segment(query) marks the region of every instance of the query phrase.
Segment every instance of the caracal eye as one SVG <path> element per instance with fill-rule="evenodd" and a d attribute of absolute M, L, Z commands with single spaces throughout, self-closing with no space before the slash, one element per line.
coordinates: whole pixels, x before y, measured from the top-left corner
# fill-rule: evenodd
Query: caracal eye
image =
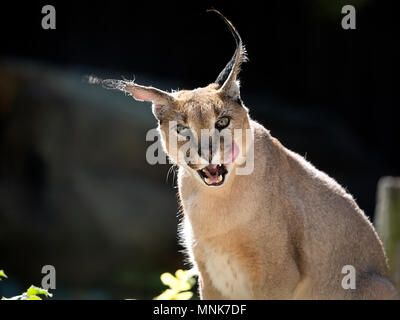
<path fill-rule="evenodd" d="M 215 124 L 215 127 L 219 130 L 221 130 L 227 127 L 230 123 L 230 118 L 228 117 L 224 117 L 220 118 Z"/>

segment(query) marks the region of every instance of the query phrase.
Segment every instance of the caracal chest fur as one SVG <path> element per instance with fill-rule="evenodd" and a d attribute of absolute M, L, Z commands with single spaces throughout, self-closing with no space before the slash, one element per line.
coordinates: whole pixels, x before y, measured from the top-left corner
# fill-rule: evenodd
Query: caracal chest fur
<path fill-rule="evenodd" d="M 121 90 L 133 96 L 136 100 L 152 102 L 154 114 L 158 121 L 164 149 L 172 161 L 179 166 L 178 180 L 179 196 L 183 210 L 181 234 L 192 262 L 198 271 L 201 299 L 360 299 L 397 298 L 396 291 L 387 278 L 386 258 L 380 241 L 371 224 L 350 195 L 331 178 L 316 169 L 303 158 L 283 147 L 264 127 L 250 119 L 247 109 L 241 99 L 238 78 L 241 65 L 247 58 L 240 36 L 232 24 L 218 12 L 227 23 L 236 41 L 236 49 L 232 58 L 215 82 L 204 88 L 169 93 L 152 87 L 141 86 L 133 82 L 120 80 L 101 80 L 105 87 Z M 355 280 L 350 288 L 343 285 L 343 269 L 347 265 L 354 269 Z M 205 128 L 209 134 L 203 139 Z"/>
<path fill-rule="evenodd" d="M 266 181 L 267 178 L 273 184 L 280 180 L 273 176 L 269 177 L 266 154 L 261 143 L 268 135 L 267 131 L 256 123 L 252 123 L 254 131 L 255 155 L 253 172 L 248 175 L 231 175 L 225 186 L 213 189 L 194 183 L 193 176 L 187 173 L 185 169 L 180 169 L 178 177 L 178 184 L 180 197 L 184 213 L 183 236 L 190 255 L 201 276 L 201 287 L 202 297 L 206 299 L 248 299 L 285 298 L 289 297 L 300 277 L 295 261 L 291 257 L 292 248 L 289 247 L 289 238 L 296 234 L 289 234 L 286 218 L 282 213 L 286 204 L 273 203 L 276 193 Z"/>
<path fill-rule="evenodd" d="M 205 189 L 197 185 L 183 168 L 179 173 L 179 192 L 184 212 L 183 234 L 190 255 L 201 276 L 201 294 L 204 299 L 384 299 L 397 298 L 397 293 L 387 278 L 387 267 L 382 245 L 371 224 L 349 194 L 332 179 L 315 168 L 300 156 L 286 149 L 259 124 L 251 122 L 254 129 L 255 157 L 254 170 L 251 175 L 232 176 L 228 185 L 217 190 Z M 356 271 L 356 290 L 344 289 L 342 267 L 352 265 Z"/>

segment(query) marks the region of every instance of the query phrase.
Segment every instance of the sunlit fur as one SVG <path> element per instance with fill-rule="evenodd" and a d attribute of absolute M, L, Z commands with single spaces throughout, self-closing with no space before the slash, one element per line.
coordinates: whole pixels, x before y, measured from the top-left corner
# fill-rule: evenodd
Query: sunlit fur
<path fill-rule="evenodd" d="M 209 86 L 190 91 L 179 91 L 174 94 L 175 99 L 172 108 L 165 112 L 160 122 L 159 129 L 162 134 L 164 147 L 171 159 L 176 163 L 182 166 L 188 166 L 196 171 L 204 166 L 204 161 L 200 160 L 200 155 L 196 152 L 191 153 L 192 157 L 187 158 L 185 162 L 182 153 L 178 159 L 175 150 L 170 150 L 170 134 L 173 134 L 172 140 L 177 141 L 177 135 L 175 130 L 170 130 L 170 121 L 174 121 L 187 127 L 196 134 L 199 140 L 201 136 L 201 130 L 207 129 L 211 132 L 215 129 L 215 124 L 218 118 L 222 116 L 227 116 L 231 118 L 229 127 L 225 129 L 232 133 L 232 138 L 235 129 L 242 129 L 243 134 L 242 136 L 240 149 L 244 157 L 248 146 L 251 142 L 246 140 L 245 130 L 250 128 L 250 120 L 248 115 L 248 111 L 240 102 L 227 99 L 218 90 L 219 85 L 213 84 Z M 187 141 L 182 140 L 177 142 L 178 155 L 182 147 Z M 220 141 L 220 151 L 222 155 L 225 151 L 223 141 Z M 200 145 L 202 141 L 196 141 Z"/>
<path fill-rule="evenodd" d="M 158 120 L 165 150 L 179 166 L 178 179 L 179 196 L 183 213 L 181 232 L 191 263 L 198 270 L 201 299 L 389 299 L 398 298 L 396 291 L 388 279 L 388 270 L 383 247 L 372 225 L 353 199 L 336 181 L 314 167 L 301 156 L 287 149 L 261 125 L 249 118 L 248 110 L 241 101 L 237 75 L 245 53 L 236 29 L 227 21 L 238 44 L 234 57 L 218 78 L 221 83 L 214 83 L 204 88 L 170 93 L 124 81 L 108 80 L 102 84 L 130 93 L 137 100 L 153 102 L 153 114 Z M 237 175 L 235 169 L 245 164 L 241 158 L 229 166 L 229 175 L 224 184 L 218 187 L 208 186 L 200 179 L 196 171 L 202 166 L 179 161 L 171 150 L 169 143 L 169 121 L 177 121 L 199 134 L 200 129 L 212 129 L 221 113 L 228 113 L 232 120 L 229 128 L 251 129 L 252 133 L 250 144 L 254 144 L 254 171 L 248 175 Z M 347 265 L 355 266 L 356 274 L 356 290 L 342 288 L 342 268 Z M 245 156 L 248 145 L 240 144 L 241 150 Z"/>

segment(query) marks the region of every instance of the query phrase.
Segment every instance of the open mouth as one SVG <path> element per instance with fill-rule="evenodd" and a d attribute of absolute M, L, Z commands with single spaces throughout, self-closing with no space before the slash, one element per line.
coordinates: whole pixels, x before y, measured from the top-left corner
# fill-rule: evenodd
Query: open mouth
<path fill-rule="evenodd" d="M 211 164 L 206 167 L 202 169 L 197 171 L 200 176 L 206 185 L 211 186 L 219 186 L 223 184 L 225 179 L 225 177 L 228 172 L 225 165 L 223 164 L 215 165 L 217 164 Z"/>

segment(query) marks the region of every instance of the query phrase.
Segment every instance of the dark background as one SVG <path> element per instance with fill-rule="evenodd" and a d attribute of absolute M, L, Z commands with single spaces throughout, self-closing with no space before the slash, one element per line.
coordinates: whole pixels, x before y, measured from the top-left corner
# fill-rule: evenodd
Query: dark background
<path fill-rule="evenodd" d="M 97 1 L 35 1 L 1 4 L 0 26 L 0 265 L 11 277 L 0 285 L 0 295 L 12 295 L 32 283 L 40 286 L 41 266 L 52 263 L 57 269 L 57 298 L 151 298 L 163 290 L 158 274 L 185 266 L 176 237 L 178 207 L 175 200 L 172 174 L 167 177 L 168 166 L 150 166 L 145 162 L 146 131 L 156 126 L 149 107 L 117 93 L 90 86 L 80 81 L 84 75 L 93 74 L 103 77 L 135 78 L 138 83 L 157 86 L 165 90 L 201 87 L 213 81 L 233 54 L 234 42 L 227 28 L 215 14 L 206 13 L 206 9 L 216 8 L 229 18 L 238 29 L 248 50 L 250 61 L 244 65 L 241 75 L 242 97 L 253 117 L 269 129 L 285 146 L 302 155 L 346 187 L 372 220 L 374 214 L 376 186 L 380 176 L 400 175 L 398 151 L 399 144 L 398 77 L 395 66 L 398 60 L 398 15 L 393 2 L 368 0 L 348 1 L 317 0 L 222 3 L 218 1 L 187 2 Z M 41 8 L 46 4 L 54 4 L 57 14 L 57 30 L 41 29 Z M 341 8 L 347 4 L 355 5 L 357 13 L 357 30 L 343 30 Z"/>

